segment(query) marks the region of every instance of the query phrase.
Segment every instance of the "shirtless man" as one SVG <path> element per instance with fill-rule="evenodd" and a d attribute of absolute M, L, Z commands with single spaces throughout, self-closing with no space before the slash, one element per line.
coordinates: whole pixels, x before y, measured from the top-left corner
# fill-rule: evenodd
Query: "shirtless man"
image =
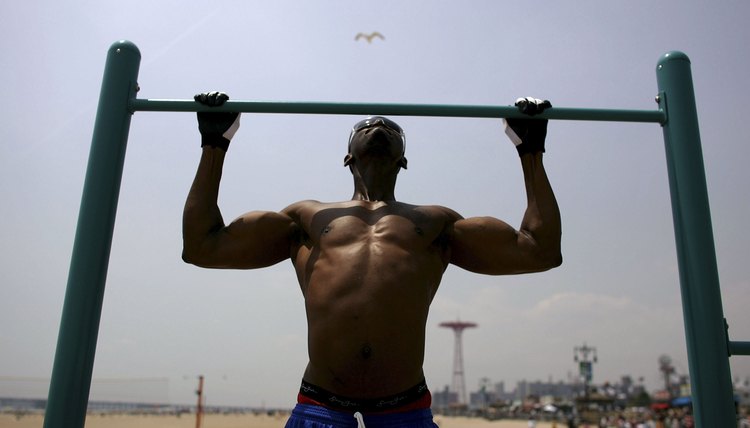
<path fill-rule="evenodd" d="M 185 206 L 183 220 L 184 260 L 203 268 L 260 269 L 290 259 L 294 266 L 305 303 L 308 326 L 308 361 L 295 409 L 286 427 L 388 426 L 434 427 L 423 369 L 426 322 L 430 305 L 449 263 L 473 272 L 496 275 L 544 271 L 561 265 L 561 228 L 559 210 L 542 163 L 547 121 L 538 119 L 506 120 L 506 132 L 518 149 L 525 181 L 527 206 L 519 231 L 494 217 L 464 218 L 453 210 L 439 206 L 418 206 L 396 201 L 394 190 L 398 173 L 407 167 L 404 133 L 396 123 L 383 117 L 370 117 L 354 125 L 344 163 L 353 175 L 354 193 L 350 201 L 327 203 L 309 200 L 295 203 L 278 212 L 248 212 L 225 226 L 217 201 L 222 168 L 228 145 L 240 122 L 238 113 L 198 113 L 199 127 L 202 137 L 202 157 Z M 550 103 L 528 97 L 515 104 L 530 114 L 542 111 Z M 220 105 L 229 98 L 223 93 L 213 92 L 196 95 L 196 100 L 208 105 Z"/>

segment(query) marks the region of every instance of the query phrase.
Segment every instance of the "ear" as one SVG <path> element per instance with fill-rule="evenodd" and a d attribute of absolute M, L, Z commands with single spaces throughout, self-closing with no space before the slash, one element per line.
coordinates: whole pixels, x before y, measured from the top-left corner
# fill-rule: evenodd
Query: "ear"
<path fill-rule="evenodd" d="M 344 167 L 349 166 L 353 163 L 354 159 L 352 155 L 351 154 L 347 154 L 345 157 L 344 162 Z"/>
<path fill-rule="evenodd" d="M 404 169 L 406 170 L 407 168 L 407 164 L 408 162 L 406 158 L 404 157 L 402 157 L 399 161 L 399 166 Z"/>

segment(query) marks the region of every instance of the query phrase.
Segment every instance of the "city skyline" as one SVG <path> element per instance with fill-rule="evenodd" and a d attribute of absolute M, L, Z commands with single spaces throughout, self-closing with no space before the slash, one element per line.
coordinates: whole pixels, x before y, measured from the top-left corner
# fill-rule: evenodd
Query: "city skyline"
<path fill-rule="evenodd" d="M 185 375 L 178 378 L 163 377 L 133 378 L 92 378 L 91 400 L 102 402 L 114 401 L 180 405 L 192 405 L 191 400 L 170 399 L 175 384 L 193 391 L 197 388 L 200 375 L 191 376 Z M 578 386 L 582 389 L 585 382 L 578 370 L 578 362 L 572 356 L 580 346 L 571 345 L 570 370 L 563 374 L 552 374 L 532 376 L 514 380 L 492 377 L 490 373 L 474 374 L 477 380 L 476 384 L 467 384 L 465 389 L 467 396 L 478 393 L 487 383 L 495 387 L 501 384 L 515 388 L 507 390 L 505 394 L 516 397 L 518 384 L 540 384 Z M 16 396 L 0 394 L 0 398 L 46 399 L 46 394 L 50 378 L 40 377 L 38 378 L 0 375 L 0 391 L 8 391 L 8 385 L 16 384 L 15 390 L 20 392 Z M 660 373 L 659 378 L 646 383 L 646 378 L 629 373 L 627 369 L 621 370 L 622 374 L 614 379 L 601 379 L 594 366 L 591 386 L 601 387 L 607 384 L 617 385 L 625 378 L 629 378 L 635 386 L 641 387 L 652 396 L 664 390 L 664 378 L 661 370 L 662 358 L 670 356 L 660 355 L 654 360 L 654 365 Z M 227 380 L 226 376 L 206 380 L 206 389 L 207 397 L 212 397 L 212 388 Z M 689 373 L 675 368 L 671 377 L 673 385 L 677 385 L 682 381 L 689 378 Z M 733 378 L 736 387 L 750 388 L 750 376 Z M 442 393 L 446 391 L 456 393 L 451 384 L 447 383 L 443 385 L 432 385 L 433 392 Z M 231 406 L 236 404 L 210 400 L 207 404 L 217 406 Z M 256 407 L 264 403 L 245 403 L 249 407 Z M 445 369 L 453 373 L 450 366 Z"/>

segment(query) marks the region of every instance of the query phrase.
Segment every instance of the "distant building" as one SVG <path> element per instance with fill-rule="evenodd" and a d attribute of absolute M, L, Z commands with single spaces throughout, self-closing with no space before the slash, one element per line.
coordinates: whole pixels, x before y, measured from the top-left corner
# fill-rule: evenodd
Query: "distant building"
<path fill-rule="evenodd" d="M 434 391 L 432 394 L 432 408 L 444 409 L 448 408 L 458 403 L 458 395 L 456 392 L 450 391 L 448 386 L 446 385 L 442 391 Z"/>
<path fill-rule="evenodd" d="M 470 392 L 469 406 L 472 408 L 485 408 L 499 401 L 494 391 L 488 391 L 484 391 Z"/>
<path fill-rule="evenodd" d="M 737 399 L 740 406 L 746 407 L 750 407 L 750 388 L 739 388 L 735 390 L 735 396 Z"/>
<path fill-rule="evenodd" d="M 0 398 L 0 410 L 4 411 L 8 410 L 19 411 L 27 411 L 31 412 L 44 410 L 46 406 L 46 399 L 13 398 Z"/>
<path fill-rule="evenodd" d="M 495 396 L 498 401 L 512 401 L 517 398 L 515 396 L 515 391 L 505 391 L 505 387 L 504 382 L 499 382 L 495 384 Z"/>
<path fill-rule="evenodd" d="M 505 386 L 503 381 L 495 384 L 493 389 L 484 388 L 470 393 L 470 407 L 476 409 L 483 408 L 501 403 L 510 404 L 514 402 L 521 402 L 525 400 L 529 397 L 536 397 L 537 399 L 544 397 L 546 401 L 572 401 L 578 391 L 582 389 L 581 384 L 568 384 L 561 381 L 556 383 L 550 382 L 529 382 L 524 380 L 517 383 L 515 391 L 505 391 Z"/>
<path fill-rule="evenodd" d="M 580 385 L 570 384 L 560 381 L 556 383 L 548 382 L 542 382 L 538 381 L 534 382 L 528 382 L 524 380 L 517 383 L 517 386 L 515 392 L 515 400 L 522 400 L 529 396 L 534 396 L 538 397 L 547 396 L 555 397 L 560 399 L 571 400 L 575 396 L 577 391 L 580 389 Z"/>

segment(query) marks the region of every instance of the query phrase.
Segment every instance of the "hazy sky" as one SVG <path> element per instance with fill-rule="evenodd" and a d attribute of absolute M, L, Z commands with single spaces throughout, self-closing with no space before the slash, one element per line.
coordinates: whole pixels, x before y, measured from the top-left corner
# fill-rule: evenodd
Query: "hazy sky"
<path fill-rule="evenodd" d="M 88 152 L 106 51 L 115 40 L 128 39 L 143 53 L 139 79 L 142 98 L 188 98 L 202 90 L 223 89 L 235 99 L 508 105 L 517 97 L 531 95 L 550 99 L 555 106 L 656 109 L 655 63 L 665 51 L 684 50 L 692 62 L 725 314 L 733 340 L 750 340 L 750 230 L 749 168 L 750 144 L 743 129 L 750 89 L 747 83 L 750 1 L 731 1 L 439 1 L 120 1 L 40 1 L 0 3 L 0 78 L 3 83 L 0 178 L 0 395 L 45 396 L 51 371 Z M 463 335 L 467 390 L 474 390 L 483 376 L 512 389 L 518 380 L 569 380 L 577 371 L 572 349 L 586 342 L 599 350 L 594 382 L 615 381 L 625 374 L 643 378 L 650 390 L 659 386 L 658 356 L 671 355 L 679 374 L 688 370 L 662 132 L 657 124 L 550 122 L 545 163 L 562 211 L 564 265 L 547 273 L 504 277 L 480 276 L 449 267 L 428 320 L 425 371 L 433 391 L 451 383 L 454 335 L 437 324 L 458 318 L 480 324 Z M 307 359 L 304 305 L 290 262 L 257 271 L 207 271 L 181 262 L 181 211 L 199 159 L 199 136 L 194 114 L 138 112 L 132 121 L 96 357 L 92 399 L 140 399 L 192 404 L 198 374 L 205 374 L 208 404 L 292 407 Z M 342 165 L 353 116 L 245 114 L 228 154 L 219 203 L 227 221 L 251 209 L 279 210 L 300 199 L 345 200 L 352 195 L 351 175 Z M 396 196 L 403 202 L 446 205 L 466 216 L 493 215 L 518 227 L 526 205 L 520 163 L 498 120 L 399 117 L 406 132 L 409 169 L 400 175 Z M 743 380 L 750 376 L 750 357 L 731 357 L 732 375 Z M 354 41 L 356 33 L 378 30 L 386 40 Z"/>

